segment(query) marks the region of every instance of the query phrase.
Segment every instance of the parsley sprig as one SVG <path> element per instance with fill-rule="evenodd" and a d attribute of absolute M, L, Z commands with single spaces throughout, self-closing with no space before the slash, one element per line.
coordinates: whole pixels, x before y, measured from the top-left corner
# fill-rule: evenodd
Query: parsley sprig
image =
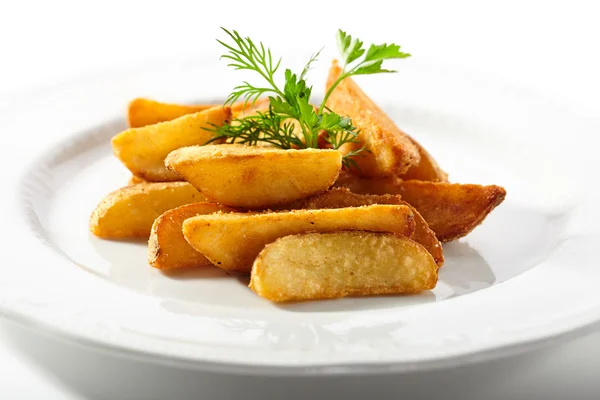
<path fill-rule="evenodd" d="M 320 136 L 334 149 L 338 149 L 345 144 L 358 142 L 359 133 L 349 117 L 339 115 L 326 107 L 326 103 L 331 94 L 343 79 L 351 76 L 395 72 L 382 68 L 383 61 L 396 58 L 405 58 L 410 55 L 400 51 L 400 46 L 394 44 L 371 45 L 366 51 L 363 47 L 363 42 L 339 30 L 337 34 L 337 41 L 343 67 L 342 73 L 329 89 L 320 105 L 316 108 L 310 101 L 313 87 L 306 84 L 306 76 L 312 65 L 318 58 L 320 51 L 311 57 L 300 74 L 293 73 L 290 69 L 286 69 L 284 74 L 285 82 L 283 88 L 276 84 L 276 76 L 281 64 L 281 58 L 275 59 L 270 50 L 261 43 L 256 44 L 248 37 L 242 37 L 236 30 L 232 31 L 222 28 L 231 41 L 228 43 L 218 40 L 228 51 L 221 57 L 230 60 L 228 65 L 237 70 L 249 70 L 258 73 L 264 80 L 263 85 L 257 86 L 246 81 L 234 88 L 224 104 L 231 104 L 243 100 L 245 104 L 253 103 L 262 96 L 269 96 L 269 106 L 267 110 L 243 117 L 215 129 L 216 135 L 213 140 L 225 139 L 225 141 L 253 145 L 263 142 L 285 149 L 296 148 L 318 148 Z M 363 147 L 345 154 L 343 161 L 347 167 L 357 166 L 351 157 L 360 155 Z"/>

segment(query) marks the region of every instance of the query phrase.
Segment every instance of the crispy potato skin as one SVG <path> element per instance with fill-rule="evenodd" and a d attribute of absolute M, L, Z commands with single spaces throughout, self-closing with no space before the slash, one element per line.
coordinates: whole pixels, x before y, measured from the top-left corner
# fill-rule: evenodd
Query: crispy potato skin
<path fill-rule="evenodd" d="M 253 261 L 266 244 L 286 235 L 310 232 L 326 232 L 342 230 L 360 230 L 380 232 L 389 232 L 409 236 L 414 233 L 414 217 L 409 207 L 397 205 L 373 205 L 371 206 L 334 209 L 312 210 L 297 210 L 286 212 L 273 212 L 249 214 L 236 213 L 204 215 L 187 219 L 183 225 L 183 233 L 187 241 L 198 251 L 203 254 L 215 265 L 223 269 L 244 272 L 250 272 Z"/>
<path fill-rule="evenodd" d="M 348 116 L 360 132 L 357 143 L 348 143 L 340 149 L 344 154 L 364 146 L 371 152 L 364 152 L 358 157 L 354 158 L 360 169 L 360 175 L 371 177 L 380 177 L 403 174 L 421 161 L 418 148 L 408 136 L 397 127 L 394 123 L 354 82 L 351 78 L 345 78 L 332 93 L 327 102 L 328 107 L 341 115 Z M 327 91 L 343 71 L 335 60 L 328 75 L 327 86 Z"/>
<path fill-rule="evenodd" d="M 346 173 L 337 180 L 335 186 L 347 187 L 352 191 L 357 193 L 390 194 L 398 194 L 421 214 L 441 242 L 447 242 L 455 240 L 468 234 L 482 222 L 492 210 L 504 201 L 507 191 L 502 187 L 494 185 L 485 186 L 473 184 L 467 184 L 419 181 L 413 180 L 405 181 L 396 178 L 376 179 L 365 179 Z"/>
<path fill-rule="evenodd" d="M 448 174 L 441 169 L 433 157 L 414 139 L 410 138 L 411 141 L 417 146 L 420 156 L 420 160 L 418 164 L 410 168 L 404 175 L 400 176 L 403 180 L 415 180 L 441 182 L 448 182 Z"/>
<path fill-rule="evenodd" d="M 253 104 L 251 103 L 237 102 L 231 106 L 232 114 L 233 118 L 243 118 L 254 114 L 258 111 L 264 111 L 268 110 L 269 104 L 269 98 L 262 98 L 257 100 Z"/>
<path fill-rule="evenodd" d="M 176 174 L 168 170 L 164 164 L 164 160 L 171 151 L 187 146 L 202 145 L 212 138 L 214 134 L 208 130 L 213 128 L 212 124 L 219 126 L 231 120 L 231 108 L 218 106 L 198 113 L 185 115 L 170 121 L 160 123 L 139 128 L 132 128 L 124 131 L 112 138 L 112 145 L 114 153 L 133 174 L 147 181 L 176 181 L 180 179 Z"/>
<path fill-rule="evenodd" d="M 237 210 L 214 203 L 202 202 L 200 203 L 188 204 L 167 211 L 158 217 L 153 223 L 150 236 L 148 250 L 148 262 L 152 267 L 165 270 L 170 269 L 210 266 L 213 265 L 202 254 L 194 250 L 188 243 L 183 236 L 182 227 L 184 221 L 189 218 L 199 215 L 209 214 L 221 211 L 224 212 L 231 212 Z"/>
<path fill-rule="evenodd" d="M 363 296 L 387 294 L 401 294 L 416 293 L 434 288 L 437 282 L 437 267 L 431 255 L 419 244 L 403 236 L 386 233 L 354 232 L 313 233 L 283 237 L 268 245 L 262 250 L 253 265 L 249 287 L 260 296 L 276 302 L 339 298 L 349 296 Z"/>
<path fill-rule="evenodd" d="M 500 186 L 492 185 L 486 186 L 471 184 L 462 184 L 440 183 L 417 181 L 402 181 L 399 185 L 398 193 L 409 203 L 416 208 L 439 238 L 443 242 L 455 240 L 468 234 L 483 221 L 492 210 L 504 201 L 506 194 L 506 190 Z"/>
<path fill-rule="evenodd" d="M 335 150 L 320 150 L 316 149 L 288 150 L 254 146 L 234 145 L 208 145 L 182 148 L 170 153 L 165 162 L 168 168 L 196 187 L 210 200 L 233 207 L 246 208 L 264 208 L 293 201 L 310 196 L 328 189 L 337 179 L 341 166 L 342 154 Z"/>
<path fill-rule="evenodd" d="M 93 212 L 90 218 L 90 231 L 95 235 L 102 238 L 111 239 L 138 238 L 148 238 L 154 221 L 158 217 L 166 211 L 187 204 L 206 200 L 194 187 L 185 182 L 167 182 L 165 183 L 143 183 L 122 188 L 111 193 L 104 198 Z"/>
<path fill-rule="evenodd" d="M 380 195 L 359 194 L 353 193 L 347 188 L 333 188 L 325 192 L 297 202 L 290 204 L 288 209 L 324 209 L 350 207 L 356 207 L 377 204 L 388 204 L 405 205 L 411 208 L 414 215 L 415 225 L 415 230 L 412 239 L 426 248 L 434 258 L 438 267 L 442 266 L 444 262 L 443 250 L 441 244 L 434 233 L 429 227 L 424 218 L 419 214 L 417 210 L 408 203 L 402 200 L 401 195 L 392 195 L 388 194 Z"/>
<path fill-rule="evenodd" d="M 220 105 L 215 104 L 187 105 L 164 103 L 144 98 L 136 98 L 129 103 L 128 112 L 128 123 L 130 128 L 136 128 L 172 120 L 185 115 L 203 111 Z"/>

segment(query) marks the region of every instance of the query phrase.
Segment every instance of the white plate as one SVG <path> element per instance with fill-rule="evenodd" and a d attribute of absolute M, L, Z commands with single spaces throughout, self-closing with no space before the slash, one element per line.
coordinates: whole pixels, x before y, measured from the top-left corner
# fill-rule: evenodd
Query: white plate
<path fill-rule="evenodd" d="M 111 154 L 109 138 L 125 127 L 124 112 L 127 100 L 140 95 L 159 99 L 213 101 L 222 97 L 236 81 L 222 64 L 203 62 L 174 63 L 158 70 L 105 75 L 28 99 L 16 109 L 4 112 L 2 169 L 6 186 L 1 234 L 3 249 L 0 270 L 0 313 L 93 346 L 188 366 L 249 373 L 288 374 L 379 372 L 432 368 L 520 351 L 600 319 L 599 268 L 594 252 L 598 242 L 598 189 L 583 184 L 593 180 L 591 139 L 599 129 L 586 119 L 524 90 L 499 83 L 497 79 L 408 59 L 399 74 L 358 79 L 370 95 L 388 111 L 402 127 L 429 148 L 454 182 L 500 184 L 508 189 L 507 200 L 467 238 L 445 246 L 446 262 L 435 290 L 416 296 L 393 296 L 275 305 L 254 295 L 242 281 L 212 268 L 166 275 L 146 265 L 146 244 L 99 240 L 88 233 L 88 215 L 105 194 L 127 182 L 129 174 Z M 312 73 L 313 83 L 325 77 L 324 64 Z"/>

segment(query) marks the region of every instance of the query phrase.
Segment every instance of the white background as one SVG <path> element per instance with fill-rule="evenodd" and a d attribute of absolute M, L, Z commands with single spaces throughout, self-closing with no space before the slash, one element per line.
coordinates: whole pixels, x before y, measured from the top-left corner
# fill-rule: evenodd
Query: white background
<path fill-rule="evenodd" d="M 214 40 L 219 35 L 218 26 L 231 28 L 268 43 L 275 53 L 286 55 L 300 53 L 307 56 L 325 44 L 333 52 L 335 30 L 340 27 L 368 42 L 397 42 L 416 57 L 424 57 L 476 69 L 528 86 L 600 118 L 600 63 L 600 14 L 595 1 L 347 1 L 211 1 L 130 2 L 126 1 L 29 1 L 11 2 L 0 0 L 0 107 L 16 105 L 63 82 L 122 69 L 130 70 L 171 57 L 219 55 L 221 50 Z M 600 398 L 600 334 L 597 326 L 586 330 L 587 337 L 510 359 L 426 374 L 379 378 L 302 380 L 233 377 L 176 370 L 124 360 L 63 343 L 9 323 L 0 323 L 0 399 L 147 398 L 202 398 L 265 397 L 269 391 L 289 398 L 330 397 L 339 392 L 352 399 L 370 396 L 418 398 L 508 399 Z"/>

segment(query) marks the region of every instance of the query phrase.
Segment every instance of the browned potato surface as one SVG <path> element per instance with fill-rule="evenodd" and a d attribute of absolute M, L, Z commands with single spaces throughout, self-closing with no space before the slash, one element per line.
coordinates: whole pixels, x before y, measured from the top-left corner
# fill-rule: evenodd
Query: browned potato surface
<path fill-rule="evenodd" d="M 335 150 L 304 149 L 300 150 L 286 150 L 255 146 L 233 145 L 209 145 L 182 148 L 170 153 L 165 162 L 168 168 L 193 185 L 209 199 L 213 201 L 235 207 L 248 208 L 263 208 L 286 203 L 310 196 L 327 189 L 335 182 L 341 168 L 341 153 Z"/>
<path fill-rule="evenodd" d="M 360 175 L 371 177 L 380 177 L 403 174 L 411 168 L 419 163 L 420 157 L 418 148 L 408 136 L 398 128 L 390 118 L 358 87 L 351 78 L 345 78 L 337 87 L 327 101 L 327 106 L 337 113 L 351 118 L 353 123 L 360 132 L 357 143 L 347 143 L 340 149 L 344 154 L 365 146 L 368 151 L 362 151 L 361 156 L 353 157 L 360 169 Z M 328 90 L 343 71 L 335 60 L 330 70 L 327 85 Z"/>
<path fill-rule="evenodd" d="M 423 246 L 403 236 L 387 233 L 355 232 L 311 233 L 299 235 L 285 236 L 266 246 L 260 253 L 253 265 L 251 275 L 250 288 L 262 297 L 277 302 L 337 298 L 349 296 L 363 296 L 387 294 L 408 294 L 433 289 L 436 285 L 438 268 L 432 257 Z"/>
<path fill-rule="evenodd" d="M 290 209 L 321 209 L 351 207 L 355 207 L 376 204 L 402 204 L 411 208 L 414 214 L 415 226 L 415 231 L 412 237 L 413 240 L 422 245 L 431 253 L 440 268 L 444 262 L 443 250 L 441 244 L 422 216 L 408 203 L 402 200 L 401 196 L 388 194 L 382 195 L 369 195 L 353 193 L 346 188 L 333 188 L 325 192 L 297 202 L 290 205 Z"/>
<path fill-rule="evenodd" d="M 420 160 L 418 164 L 410 168 L 406 173 L 400 177 L 404 180 L 415 180 L 441 182 L 448 182 L 448 174 L 442 170 L 434 159 L 418 142 L 411 138 L 413 142 L 418 148 L 420 156 Z"/>
<path fill-rule="evenodd" d="M 212 265 L 203 255 L 192 248 L 185 239 L 183 235 L 182 228 L 183 222 L 187 219 L 199 215 L 209 214 L 221 211 L 226 212 L 236 211 L 235 210 L 215 203 L 202 202 L 200 203 L 188 204 L 167 211 L 158 217 L 154 222 L 152 226 L 148 250 L 148 261 L 151 266 L 160 269 L 170 269 L 194 267 L 198 267 Z"/>
<path fill-rule="evenodd" d="M 93 234 L 99 237 L 109 239 L 138 238 L 148 238 L 154 220 L 166 211 L 186 204 L 204 201 L 204 197 L 192 186 L 185 182 L 169 182 L 165 183 L 143 183 L 122 188 L 111 193 L 105 197 L 93 212 L 90 218 L 90 229 Z"/>
<path fill-rule="evenodd" d="M 361 178 L 349 173 L 343 173 L 334 186 L 347 187 L 353 192 L 365 194 L 401 194 L 402 199 L 418 210 L 441 242 L 447 242 L 465 236 L 478 226 L 495 207 L 502 203 L 506 195 L 506 190 L 499 186 L 493 185 L 485 186 L 473 184 L 416 181 L 416 180 L 403 181 L 397 178 L 373 179 Z"/>
<path fill-rule="evenodd" d="M 128 186 L 129 186 L 141 183 L 145 183 L 148 182 L 143 179 L 134 175 L 132 176 L 131 176 L 128 182 Z"/>
<path fill-rule="evenodd" d="M 370 205 L 372 206 L 333 209 L 311 210 L 297 210 L 286 212 L 272 212 L 252 214 L 231 213 L 196 216 L 185 221 L 183 225 L 183 232 L 186 239 L 196 250 L 203 254 L 215 265 L 227 270 L 249 272 L 255 258 L 265 245 L 282 236 L 308 232 L 323 232 L 343 230 L 359 230 L 394 233 L 411 236 L 414 231 L 414 221 L 412 212 L 409 207 L 400 205 Z"/>
<path fill-rule="evenodd" d="M 130 102 L 128 109 L 128 123 L 131 128 L 136 128 L 172 120 L 188 114 L 199 112 L 211 108 L 219 106 L 218 104 L 211 104 L 189 105 L 164 103 L 144 98 L 136 98 Z"/>
<path fill-rule="evenodd" d="M 492 210 L 504 201 L 506 194 L 506 190 L 500 186 L 492 185 L 486 186 L 471 184 L 458 184 L 434 182 L 412 181 L 399 182 L 397 193 L 406 201 L 416 208 L 436 234 L 440 241 L 445 242 L 455 240 L 468 234 L 483 221 Z"/>
<path fill-rule="evenodd" d="M 203 145 L 215 135 L 210 129 L 228 122 L 231 118 L 231 110 L 227 107 L 218 106 L 201 112 L 185 115 L 173 120 L 143 127 L 127 129 L 112 138 L 112 145 L 114 153 L 133 174 L 148 181 L 175 181 L 180 179 L 176 174 L 166 169 L 164 162 L 167 155 L 172 151 L 186 146 Z"/>

